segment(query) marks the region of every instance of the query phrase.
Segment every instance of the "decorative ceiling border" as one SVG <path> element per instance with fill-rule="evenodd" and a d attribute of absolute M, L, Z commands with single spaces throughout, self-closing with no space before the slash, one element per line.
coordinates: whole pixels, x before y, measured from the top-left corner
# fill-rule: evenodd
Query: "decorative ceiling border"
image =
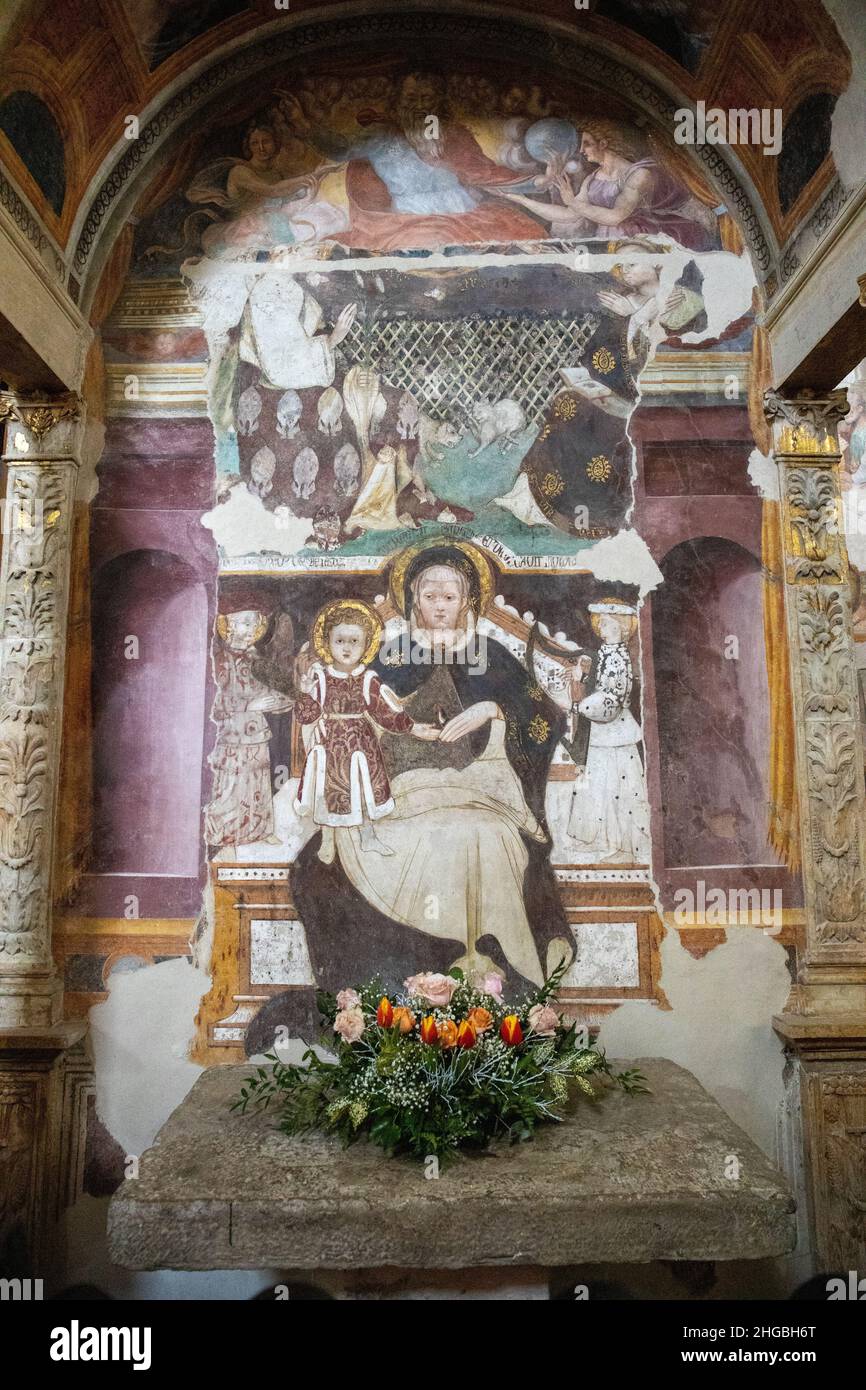
<path fill-rule="evenodd" d="M 56 278 L 62 283 L 65 276 L 65 262 L 59 251 L 37 216 L 28 206 L 5 172 L 0 168 L 0 207 L 6 212 L 21 234 L 31 245 L 44 262 L 48 256 Z"/>
<path fill-rule="evenodd" d="M 564 71 L 566 75 L 616 93 L 635 107 L 673 130 L 674 112 L 684 106 L 649 78 L 610 54 L 594 36 L 540 26 L 537 21 L 504 20 L 500 15 L 472 12 L 402 10 L 350 15 L 313 21 L 301 17 L 291 26 L 254 35 L 244 46 L 216 56 L 142 124 L 138 139 L 129 143 L 100 183 L 81 222 L 71 267 L 83 286 L 95 265 L 95 252 L 112 212 L 130 191 L 136 175 L 148 165 L 162 146 L 227 88 L 232 88 L 259 72 L 332 48 L 370 45 L 387 40 L 416 43 L 437 39 L 453 51 L 457 45 L 473 52 L 507 53 Z M 764 277 L 775 260 L 757 208 L 718 145 L 696 145 L 695 151 L 711 180 L 736 212 L 757 270 Z"/>

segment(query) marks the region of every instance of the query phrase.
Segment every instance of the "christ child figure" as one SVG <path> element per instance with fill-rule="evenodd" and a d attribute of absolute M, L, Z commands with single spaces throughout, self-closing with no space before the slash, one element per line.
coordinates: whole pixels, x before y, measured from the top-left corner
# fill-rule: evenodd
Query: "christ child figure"
<path fill-rule="evenodd" d="M 297 683 L 301 693 L 294 706 L 295 716 L 304 727 L 308 753 L 295 804 L 298 814 L 311 816 L 324 830 L 319 856 L 326 862 L 333 861 L 335 827 L 359 827 L 361 848 L 385 855 L 393 853 L 375 833 L 374 823 L 393 811 L 394 804 L 377 730 L 435 741 L 441 732 L 435 726 L 416 722 L 403 710 L 397 698 L 368 666 L 379 650 L 383 625 L 373 609 L 361 600 L 343 599 L 330 603 L 316 616 L 311 641 L 318 660 L 308 664 L 305 648 L 297 662 Z"/>

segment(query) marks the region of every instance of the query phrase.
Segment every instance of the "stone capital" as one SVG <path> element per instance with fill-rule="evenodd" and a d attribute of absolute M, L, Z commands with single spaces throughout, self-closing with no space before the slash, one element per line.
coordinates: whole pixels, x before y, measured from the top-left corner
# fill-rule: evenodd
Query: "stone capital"
<path fill-rule="evenodd" d="M 85 412 L 83 404 L 75 393 L 20 393 L 2 392 L 0 396 L 0 425 L 6 425 L 3 458 L 8 462 L 32 463 L 63 459 L 76 459 Z"/>
<path fill-rule="evenodd" d="M 848 414 L 849 406 L 845 389 L 820 393 L 803 390 L 795 396 L 788 397 L 778 391 L 772 389 L 765 391 L 763 398 L 764 414 L 774 428 L 777 453 L 784 455 L 829 456 L 838 455 L 837 428 L 840 421 Z"/>

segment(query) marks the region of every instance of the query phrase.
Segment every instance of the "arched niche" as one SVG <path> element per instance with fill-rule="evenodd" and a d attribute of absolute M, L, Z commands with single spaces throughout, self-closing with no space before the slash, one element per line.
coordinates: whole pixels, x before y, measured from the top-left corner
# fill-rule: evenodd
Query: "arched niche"
<path fill-rule="evenodd" d="M 94 872 L 104 874 L 197 876 L 201 850 L 200 815 L 207 676 L 208 598 L 205 586 L 182 558 L 161 550 L 135 550 L 108 561 L 94 576 L 93 594 Z"/>
<path fill-rule="evenodd" d="M 669 869 L 778 865 L 778 860 L 767 842 L 769 717 L 763 631 L 761 566 L 754 554 L 729 539 L 704 535 L 676 545 L 660 563 L 664 581 L 652 598 L 653 656 L 664 845 L 664 868 Z"/>

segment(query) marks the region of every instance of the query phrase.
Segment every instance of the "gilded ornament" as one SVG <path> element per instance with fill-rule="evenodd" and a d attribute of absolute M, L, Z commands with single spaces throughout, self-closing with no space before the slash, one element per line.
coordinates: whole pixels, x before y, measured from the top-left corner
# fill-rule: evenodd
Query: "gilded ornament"
<path fill-rule="evenodd" d="M 346 598 L 334 600 L 325 605 L 318 613 L 313 625 L 312 638 L 312 645 L 319 659 L 328 664 L 332 658 L 326 635 L 326 627 L 336 612 L 342 614 L 347 611 L 358 614 L 361 625 L 367 628 L 370 634 L 364 651 L 361 657 L 361 663 L 367 666 L 377 653 L 381 642 L 384 626 L 381 619 L 373 607 L 364 601 Z"/>
<path fill-rule="evenodd" d="M 611 472 L 611 464 L 607 457 L 603 455 L 599 455 L 593 457 L 586 466 L 586 473 L 591 482 L 603 482 L 607 480 Z"/>
<path fill-rule="evenodd" d="M 565 489 L 565 483 L 558 472 L 552 471 L 546 473 L 541 480 L 540 484 L 540 488 L 543 494 L 548 497 L 557 497 Z"/>
<path fill-rule="evenodd" d="M 616 365 L 616 358 L 607 347 L 603 347 L 596 350 L 592 358 L 592 364 L 596 371 L 604 375 L 608 374 L 613 371 Z"/>

